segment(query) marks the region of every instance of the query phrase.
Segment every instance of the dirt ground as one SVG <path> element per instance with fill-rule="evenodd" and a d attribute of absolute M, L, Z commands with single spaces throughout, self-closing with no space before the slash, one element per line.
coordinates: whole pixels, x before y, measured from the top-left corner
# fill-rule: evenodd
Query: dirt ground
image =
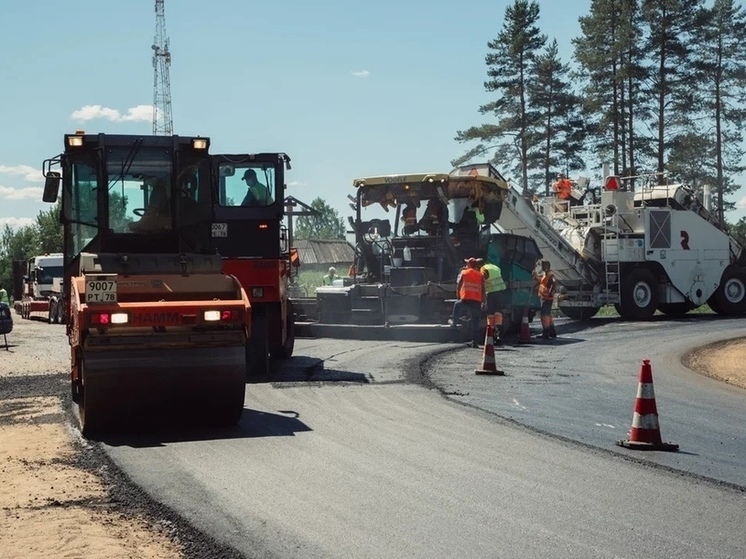
<path fill-rule="evenodd" d="M 116 473 L 103 452 L 80 437 L 71 414 L 67 373 L 69 352 L 63 326 L 16 318 L 14 330 L 9 337 L 10 352 L 0 347 L 0 523 L 0 556 L 7 559 L 46 558 L 142 558 L 239 557 L 234 551 L 224 549 L 186 525 L 171 511 L 163 510 Z M 721 342 L 692 351 L 683 360 L 689 368 L 746 389 L 746 339 Z"/>

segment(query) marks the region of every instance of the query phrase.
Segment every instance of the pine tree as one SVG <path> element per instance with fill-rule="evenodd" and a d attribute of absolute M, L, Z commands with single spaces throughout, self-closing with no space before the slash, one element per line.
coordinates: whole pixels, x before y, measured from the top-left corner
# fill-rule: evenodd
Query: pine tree
<path fill-rule="evenodd" d="M 613 174 L 634 175 L 637 158 L 636 126 L 637 120 L 645 115 L 645 106 L 641 104 L 639 83 L 646 78 L 642 60 L 642 44 L 639 23 L 640 11 L 636 0 L 592 0 L 589 15 L 579 19 L 582 33 L 581 37 L 574 39 L 575 57 L 580 67 L 579 72 L 585 82 L 583 92 L 585 101 L 584 114 L 589 132 L 594 141 L 589 147 L 600 157 L 598 163 L 612 161 Z"/>
<path fill-rule="evenodd" d="M 730 0 L 715 0 L 712 7 L 703 11 L 702 23 L 696 29 L 695 65 L 700 86 L 696 88 L 705 125 L 699 127 L 707 137 L 708 156 L 703 163 L 703 168 L 710 172 L 701 180 L 712 180 L 715 186 L 717 215 L 720 223 L 724 223 L 724 212 L 730 205 L 724 199 L 725 195 L 733 193 L 739 187 L 733 183 L 732 176 L 744 172 L 744 167 L 740 162 L 744 154 L 742 128 L 746 119 L 744 104 L 746 100 L 746 14 L 741 6 Z"/>
<path fill-rule="evenodd" d="M 453 162 L 455 166 L 495 148 L 494 160 L 513 160 L 514 149 L 518 149 L 518 162 L 512 170 L 521 176 L 522 191 L 528 193 L 529 154 L 540 140 L 536 132 L 539 125 L 538 115 L 529 104 L 528 85 L 533 77 L 531 72 L 538 54 L 547 41 L 546 36 L 541 34 L 537 24 L 539 17 L 539 4 L 532 0 L 514 0 L 513 4 L 507 7 L 502 29 L 496 38 L 488 43 L 488 52 L 485 58 L 488 69 L 488 80 L 484 84 L 486 91 L 497 94 L 497 99 L 480 107 L 479 111 L 481 115 L 490 114 L 495 116 L 496 122 L 473 127 L 457 133 L 456 140 L 463 143 L 477 140 L 481 143 Z"/>
<path fill-rule="evenodd" d="M 643 98 L 650 102 L 651 119 L 650 127 L 654 132 L 651 145 L 656 161 L 656 170 L 660 174 L 660 183 L 665 181 L 664 173 L 667 161 L 667 154 L 680 135 L 692 134 L 692 118 L 696 111 L 696 84 L 692 78 L 694 71 L 692 60 L 693 44 L 693 33 L 699 23 L 703 0 L 643 0 L 641 18 L 649 31 L 645 47 L 649 57 L 650 81 Z"/>
<path fill-rule="evenodd" d="M 542 124 L 540 131 L 541 142 L 529 157 L 531 168 L 539 168 L 538 180 L 544 187 L 545 194 L 549 194 L 549 190 L 553 171 L 560 169 L 567 174 L 572 170 L 582 169 L 585 165 L 581 155 L 585 133 L 582 118 L 580 114 L 581 102 L 578 96 L 573 92 L 568 78 L 570 69 L 568 64 L 563 64 L 559 57 L 557 41 L 555 39 L 543 54 L 537 57 L 536 63 L 533 73 L 536 77 L 529 86 L 529 97 L 532 108 L 536 110 Z"/>

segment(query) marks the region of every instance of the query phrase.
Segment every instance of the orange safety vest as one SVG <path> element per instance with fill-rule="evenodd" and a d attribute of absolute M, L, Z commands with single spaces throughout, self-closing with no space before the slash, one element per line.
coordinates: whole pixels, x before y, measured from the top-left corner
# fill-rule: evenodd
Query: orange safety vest
<path fill-rule="evenodd" d="M 459 291 L 459 299 L 464 300 L 473 300 L 481 303 L 483 295 L 483 287 L 484 277 L 478 269 L 468 268 L 461 272 L 461 283 Z"/>
<path fill-rule="evenodd" d="M 554 189 L 557 194 L 559 198 L 565 200 L 570 198 L 572 189 L 572 184 L 570 180 L 566 179 L 560 179 L 554 183 Z"/>
<path fill-rule="evenodd" d="M 552 301 L 554 297 L 555 285 L 555 278 L 553 273 L 551 271 L 544 273 L 544 274 L 539 281 L 538 294 L 540 298 L 545 301 Z"/>

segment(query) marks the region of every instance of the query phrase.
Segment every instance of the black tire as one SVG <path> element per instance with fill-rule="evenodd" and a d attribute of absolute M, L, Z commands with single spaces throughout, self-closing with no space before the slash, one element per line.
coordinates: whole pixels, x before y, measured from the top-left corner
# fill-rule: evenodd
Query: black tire
<path fill-rule="evenodd" d="M 279 359 L 287 359 L 291 357 L 294 351 L 295 331 L 294 323 L 295 323 L 292 305 L 288 301 L 287 305 L 286 326 L 286 338 L 284 344 L 276 348 L 273 348 L 270 352 L 271 357 Z"/>
<path fill-rule="evenodd" d="M 708 301 L 709 306 L 718 314 L 729 316 L 741 314 L 746 312 L 746 271 L 734 265 L 730 265 L 724 271 L 719 286 Z"/>
<path fill-rule="evenodd" d="M 561 312 L 570 319 L 579 321 L 583 321 L 588 320 L 595 316 L 599 312 L 600 308 L 598 307 L 560 307 Z"/>
<path fill-rule="evenodd" d="M 267 332 L 267 318 L 263 314 L 252 318 L 252 326 L 251 335 L 246 344 L 246 369 L 248 378 L 254 378 L 268 375 L 270 371 L 270 363 L 269 346 Z"/>
<path fill-rule="evenodd" d="M 54 324 L 56 321 L 57 308 L 57 304 L 54 302 L 50 302 L 48 310 L 48 314 L 47 321 L 50 324 Z"/>
<path fill-rule="evenodd" d="M 623 284 L 621 295 L 621 303 L 619 311 L 622 318 L 626 320 L 649 320 L 653 317 L 658 306 L 658 283 L 652 271 L 646 268 L 634 268 L 627 276 Z"/>
<path fill-rule="evenodd" d="M 689 301 L 684 302 L 676 303 L 660 303 L 658 306 L 658 310 L 662 313 L 668 316 L 677 317 L 683 316 L 688 312 L 697 306 Z"/>

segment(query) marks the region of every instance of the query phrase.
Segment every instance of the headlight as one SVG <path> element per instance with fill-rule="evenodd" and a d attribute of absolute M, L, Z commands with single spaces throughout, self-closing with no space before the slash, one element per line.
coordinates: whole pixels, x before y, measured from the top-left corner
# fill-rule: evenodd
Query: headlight
<path fill-rule="evenodd" d="M 208 145 L 208 140 L 205 138 L 196 138 L 194 139 L 193 140 L 193 148 L 196 150 L 203 150 L 207 149 Z"/>
<path fill-rule="evenodd" d="M 112 313 L 111 316 L 111 323 L 114 324 L 124 324 L 128 323 L 128 314 L 126 313 Z"/>
<path fill-rule="evenodd" d="M 81 136 L 75 135 L 73 136 L 68 136 L 67 141 L 68 139 L 68 147 L 81 147 L 83 144 L 83 137 Z"/>

